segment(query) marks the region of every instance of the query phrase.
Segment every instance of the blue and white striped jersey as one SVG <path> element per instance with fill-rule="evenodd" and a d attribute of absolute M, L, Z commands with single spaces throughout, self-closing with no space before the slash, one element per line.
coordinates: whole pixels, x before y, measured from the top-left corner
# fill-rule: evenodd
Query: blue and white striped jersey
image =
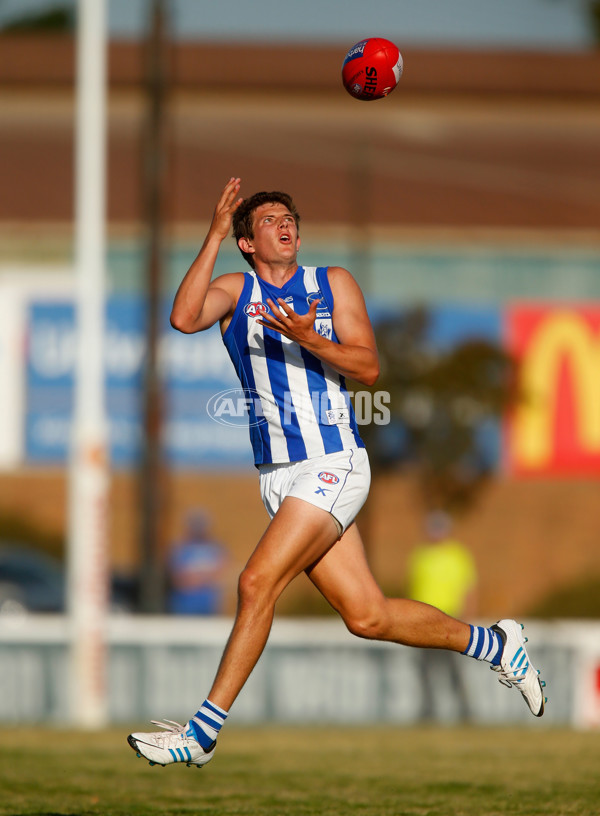
<path fill-rule="evenodd" d="M 267 298 L 286 300 L 298 314 L 306 314 L 313 299 L 322 298 L 316 313 L 315 330 L 330 340 L 338 342 L 332 327 L 333 298 L 325 267 L 299 267 L 293 276 L 281 289 L 264 281 L 253 271 L 246 272 L 243 289 L 231 321 L 222 337 L 244 390 L 249 416 L 250 435 L 256 465 L 299 461 L 342 450 L 363 447 L 343 376 L 295 342 L 255 322 L 261 313 L 268 312 Z"/>

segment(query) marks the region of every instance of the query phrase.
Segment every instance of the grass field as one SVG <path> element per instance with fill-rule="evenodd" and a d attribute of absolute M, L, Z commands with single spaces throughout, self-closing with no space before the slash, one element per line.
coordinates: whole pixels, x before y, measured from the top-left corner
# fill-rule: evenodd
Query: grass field
<path fill-rule="evenodd" d="M 600 812 L 600 734 L 547 729 L 410 728 L 377 727 L 373 729 L 252 728 L 242 729 L 231 726 L 222 735 L 216 756 L 206 769 L 151 766 L 136 757 L 124 740 L 128 729 L 91 734 L 45 729 L 6 729 L 0 732 L 0 816 L 124 816 L 196 814 L 236 814 L 284 816 L 360 814 L 364 816 L 464 816 L 534 816 L 597 816 Z"/>

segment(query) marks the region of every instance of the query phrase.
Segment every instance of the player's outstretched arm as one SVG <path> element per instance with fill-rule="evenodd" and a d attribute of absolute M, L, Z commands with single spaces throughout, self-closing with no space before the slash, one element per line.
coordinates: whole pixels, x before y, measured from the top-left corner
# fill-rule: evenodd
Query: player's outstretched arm
<path fill-rule="evenodd" d="M 369 386 L 375 383 L 379 375 L 379 362 L 374 334 L 360 287 L 348 271 L 340 267 L 329 267 L 329 279 L 334 299 L 333 326 L 339 342 L 335 343 L 317 333 L 314 328 L 317 306 L 317 301 L 312 302 L 307 314 L 300 315 L 293 311 L 288 303 L 280 299 L 275 303 L 268 301 L 272 314 L 266 314 L 258 321 L 297 342 L 317 357 L 344 376 Z"/>
<path fill-rule="evenodd" d="M 173 327 L 184 333 L 191 333 L 205 330 L 229 313 L 234 305 L 230 285 L 218 278 L 211 283 L 211 279 L 221 243 L 228 235 L 231 229 L 233 213 L 242 201 L 238 196 L 240 185 L 240 178 L 231 178 L 225 187 L 215 208 L 210 227 L 200 251 L 180 284 L 175 297 L 170 320 Z"/>

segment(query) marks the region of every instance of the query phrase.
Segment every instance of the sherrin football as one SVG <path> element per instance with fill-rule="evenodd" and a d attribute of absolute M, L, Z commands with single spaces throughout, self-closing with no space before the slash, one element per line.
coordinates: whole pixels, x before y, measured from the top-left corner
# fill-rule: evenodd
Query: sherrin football
<path fill-rule="evenodd" d="M 402 74 L 403 68 L 403 60 L 397 45 L 384 38 L 373 37 L 362 40 L 351 47 L 346 54 L 342 68 L 342 78 L 344 86 L 350 95 L 359 100 L 368 101 L 382 98 L 386 96 L 396 87 Z"/>

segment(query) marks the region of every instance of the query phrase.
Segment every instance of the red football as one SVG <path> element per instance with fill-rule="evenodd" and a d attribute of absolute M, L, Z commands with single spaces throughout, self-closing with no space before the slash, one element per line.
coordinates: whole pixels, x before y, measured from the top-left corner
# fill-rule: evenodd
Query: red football
<path fill-rule="evenodd" d="M 403 66 L 403 60 L 398 48 L 395 44 L 384 38 L 373 37 L 365 39 L 357 43 L 349 49 L 345 57 L 342 68 L 342 78 L 344 86 L 348 93 L 357 99 L 365 101 L 379 99 L 388 95 L 396 86 L 402 74 Z"/>

